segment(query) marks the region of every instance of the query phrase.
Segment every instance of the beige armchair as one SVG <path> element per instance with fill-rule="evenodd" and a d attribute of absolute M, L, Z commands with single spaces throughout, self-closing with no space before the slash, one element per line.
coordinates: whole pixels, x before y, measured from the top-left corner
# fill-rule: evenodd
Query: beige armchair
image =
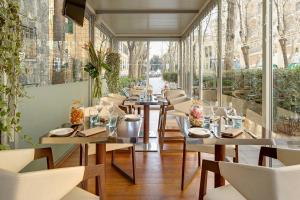
<path fill-rule="evenodd" d="M 0 151 L 0 199 L 7 200 L 86 200 L 93 200 L 100 199 L 100 197 L 86 191 L 76 186 L 81 182 L 88 179 L 96 177 L 100 183 L 98 189 L 101 197 L 102 195 L 102 187 L 100 177 L 104 175 L 104 169 L 103 165 L 99 165 L 84 167 L 74 167 L 54 169 L 52 153 L 51 148 L 44 148 L 42 149 L 24 149 Z M 19 171 L 23 169 L 27 165 L 34 160 L 46 157 L 49 170 L 44 170 L 32 172 L 26 172 L 20 173 Z"/>
<path fill-rule="evenodd" d="M 221 199 L 246 200 L 294 200 L 299 199 L 300 193 L 298 187 L 300 184 L 300 150 L 283 149 L 266 147 L 262 147 L 260 152 L 259 161 L 259 165 L 263 165 L 266 156 L 280 160 L 286 167 L 274 168 L 270 168 L 261 166 L 255 166 L 225 162 L 218 162 L 203 160 L 203 166 L 201 174 L 201 179 L 199 196 L 199 200 L 216 200 Z M 206 191 L 207 179 L 207 174 L 208 170 L 221 175 L 231 184 Z"/>

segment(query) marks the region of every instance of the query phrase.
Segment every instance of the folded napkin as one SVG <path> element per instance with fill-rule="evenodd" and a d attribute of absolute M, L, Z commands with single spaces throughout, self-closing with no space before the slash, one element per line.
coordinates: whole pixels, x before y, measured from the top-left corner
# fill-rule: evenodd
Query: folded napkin
<path fill-rule="evenodd" d="M 243 130 L 241 129 L 227 128 L 229 129 L 226 129 L 221 132 L 221 136 L 224 137 L 229 138 L 233 138 L 238 136 L 243 133 Z"/>
<path fill-rule="evenodd" d="M 129 114 L 124 116 L 126 122 L 127 121 L 138 121 L 141 119 L 137 116 L 132 114 Z"/>
<path fill-rule="evenodd" d="M 98 133 L 100 133 L 106 131 L 106 127 L 97 127 L 95 128 L 88 129 L 81 131 L 80 131 L 78 135 L 86 137 L 97 134 Z"/>

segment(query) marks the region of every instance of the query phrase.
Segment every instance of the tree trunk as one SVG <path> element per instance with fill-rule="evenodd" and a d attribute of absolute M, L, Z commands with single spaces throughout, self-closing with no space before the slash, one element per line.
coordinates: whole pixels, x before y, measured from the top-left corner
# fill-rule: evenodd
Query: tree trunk
<path fill-rule="evenodd" d="M 241 47 L 241 51 L 242 51 L 245 65 L 246 70 L 247 68 L 248 70 L 250 66 L 249 63 L 249 46 L 247 45 L 245 45 Z"/>
<path fill-rule="evenodd" d="M 235 30 L 235 0 L 227 0 L 228 4 L 227 11 L 228 15 L 227 20 L 226 34 L 225 53 L 224 64 L 225 70 L 229 70 L 232 69 L 234 56 L 234 48 Z"/>
<path fill-rule="evenodd" d="M 284 63 L 284 67 L 287 68 L 288 68 L 288 63 L 287 52 L 286 45 L 287 39 L 283 37 L 282 36 L 279 40 L 280 45 L 282 52 Z"/>
<path fill-rule="evenodd" d="M 129 63 L 128 76 L 129 78 L 133 78 L 133 74 L 134 68 L 133 64 L 134 60 L 134 56 L 135 42 L 131 42 L 127 41 L 127 44 L 129 52 Z"/>

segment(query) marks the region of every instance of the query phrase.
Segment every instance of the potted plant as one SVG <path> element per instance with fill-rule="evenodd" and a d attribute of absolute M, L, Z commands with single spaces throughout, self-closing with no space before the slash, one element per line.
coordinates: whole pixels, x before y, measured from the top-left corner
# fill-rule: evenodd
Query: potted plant
<path fill-rule="evenodd" d="M 108 55 L 109 51 L 110 50 L 103 50 L 102 47 L 103 42 L 100 47 L 99 51 L 96 51 L 92 42 L 89 42 L 85 47 L 89 54 L 90 61 L 85 65 L 84 69 L 89 75 L 93 81 L 93 96 L 94 98 L 98 98 L 102 96 L 102 89 L 101 91 L 102 85 L 102 77 L 103 69 L 108 70 L 106 71 L 111 71 L 110 67 L 109 66 L 106 62 L 106 56 Z"/>

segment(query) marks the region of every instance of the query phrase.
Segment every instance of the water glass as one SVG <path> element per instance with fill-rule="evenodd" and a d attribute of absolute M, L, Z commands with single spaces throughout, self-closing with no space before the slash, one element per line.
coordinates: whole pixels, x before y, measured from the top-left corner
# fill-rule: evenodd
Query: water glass
<path fill-rule="evenodd" d="M 210 129 L 210 117 L 209 116 L 205 116 L 204 119 L 203 124 L 203 128 L 208 129 Z"/>
<path fill-rule="evenodd" d="M 243 124 L 242 119 L 243 121 L 243 118 L 239 116 L 233 116 L 232 118 L 233 128 L 238 129 L 242 128 Z"/>
<path fill-rule="evenodd" d="M 117 122 L 118 116 L 116 115 L 110 115 L 108 125 L 110 128 L 115 128 L 117 126 Z"/>

